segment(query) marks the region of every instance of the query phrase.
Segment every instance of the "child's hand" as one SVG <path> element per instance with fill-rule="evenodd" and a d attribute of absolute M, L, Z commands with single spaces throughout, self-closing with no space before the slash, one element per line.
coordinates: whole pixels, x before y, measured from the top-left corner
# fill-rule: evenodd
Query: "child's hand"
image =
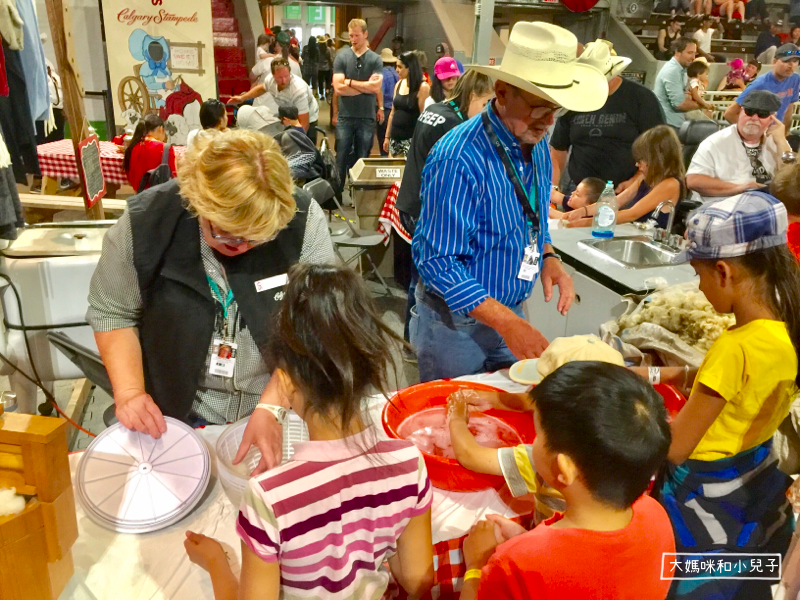
<path fill-rule="evenodd" d="M 211 570 L 213 565 L 217 564 L 221 561 L 227 564 L 227 558 L 224 550 L 221 544 L 215 539 L 190 531 L 186 531 L 186 539 L 184 542 L 184 547 L 191 561 L 207 571 Z"/>
<path fill-rule="evenodd" d="M 469 535 L 464 540 L 462 550 L 465 564 L 467 569 L 481 568 L 487 564 L 498 543 L 498 535 L 496 532 L 496 525 L 486 520 L 482 520 L 471 528 Z"/>
<path fill-rule="evenodd" d="M 459 396 L 460 392 L 456 392 L 448 397 L 447 404 L 447 423 L 449 427 L 451 423 L 458 422 L 469 423 L 469 406 L 466 399 L 462 396 Z"/>
<path fill-rule="evenodd" d="M 497 514 L 487 515 L 487 520 L 491 522 L 496 526 L 495 531 L 498 543 L 502 543 L 510 539 L 527 531 L 522 525 L 512 520 Z"/>
<path fill-rule="evenodd" d="M 500 407 L 498 393 L 490 391 L 480 391 L 468 389 L 464 389 L 455 392 L 448 397 L 448 412 L 450 409 L 451 402 L 463 402 L 470 411 L 483 412 Z"/>

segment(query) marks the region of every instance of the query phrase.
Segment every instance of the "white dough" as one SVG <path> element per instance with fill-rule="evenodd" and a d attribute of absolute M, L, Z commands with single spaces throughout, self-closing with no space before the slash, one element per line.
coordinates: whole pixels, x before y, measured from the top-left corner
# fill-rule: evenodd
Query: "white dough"
<path fill-rule="evenodd" d="M 17 496 L 15 487 L 8 489 L 0 489 L 0 517 L 18 514 L 24 510 L 26 504 L 25 499 L 21 496 Z"/>

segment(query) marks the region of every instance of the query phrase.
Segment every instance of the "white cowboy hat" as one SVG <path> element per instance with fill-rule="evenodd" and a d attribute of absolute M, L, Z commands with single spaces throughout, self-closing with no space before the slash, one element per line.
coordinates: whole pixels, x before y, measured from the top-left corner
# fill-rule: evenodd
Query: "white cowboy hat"
<path fill-rule="evenodd" d="M 605 40 L 598 39 L 598 40 L 586 44 L 583 52 L 578 59 L 578 63 L 587 64 L 599 70 L 609 81 L 621 73 L 632 62 L 630 58 L 617 56 L 613 52 Z"/>
<path fill-rule="evenodd" d="M 605 78 L 595 67 L 577 62 L 577 38 L 570 31 L 546 22 L 517 22 L 513 28 L 500 66 L 471 65 L 467 67 L 481 72 L 573 111 L 588 112 L 600 109 L 606 102 L 608 95 L 608 86 Z"/>

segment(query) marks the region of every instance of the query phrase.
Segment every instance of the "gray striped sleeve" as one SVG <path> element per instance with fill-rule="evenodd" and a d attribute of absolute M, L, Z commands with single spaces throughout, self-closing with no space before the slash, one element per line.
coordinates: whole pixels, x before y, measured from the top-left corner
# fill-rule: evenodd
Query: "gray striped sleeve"
<path fill-rule="evenodd" d="M 324 212 L 317 202 L 312 200 L 309 207 L 305 233 L 300 257 L 300 261 L 307 263 L 335 265 L 335 257 L 327 221 Z"/>
<path fill-rule="evenodd" d="M 518 497 L 531 493 L 527 484 L 517 464 L 515 454 L 515 447 L 503 447 L 498 449 L 498 458 L 504 478 L 513 496 Z M 531 465 L 533 464 L 531 452 L 532 452 L 532 445 L 525 445 L 525 450 Z"/>

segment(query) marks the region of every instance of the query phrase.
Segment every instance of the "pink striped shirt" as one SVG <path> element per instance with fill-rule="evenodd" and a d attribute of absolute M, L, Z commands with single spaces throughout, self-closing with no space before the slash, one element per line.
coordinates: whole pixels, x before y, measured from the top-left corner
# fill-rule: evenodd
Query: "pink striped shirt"
<path fill-rule="evenodd" d="M 424 462 L 419 450 L 409 441 L 377 439 L 373 430 L 339 440 L 294 443 L 295 453 L 289 462 L 250 480 L 237 518 L 237 532 L 250 549 L 267 562 L 279 561 L 281 570 L 281 599 L 325 598 L 329 600 L 379 599 L 388 586 L 389 573 L 380 567 L 384 560 L 396 552 L 396 542 L 411 518 L 425 513 L 431 505 L 432 493 Z"/>

